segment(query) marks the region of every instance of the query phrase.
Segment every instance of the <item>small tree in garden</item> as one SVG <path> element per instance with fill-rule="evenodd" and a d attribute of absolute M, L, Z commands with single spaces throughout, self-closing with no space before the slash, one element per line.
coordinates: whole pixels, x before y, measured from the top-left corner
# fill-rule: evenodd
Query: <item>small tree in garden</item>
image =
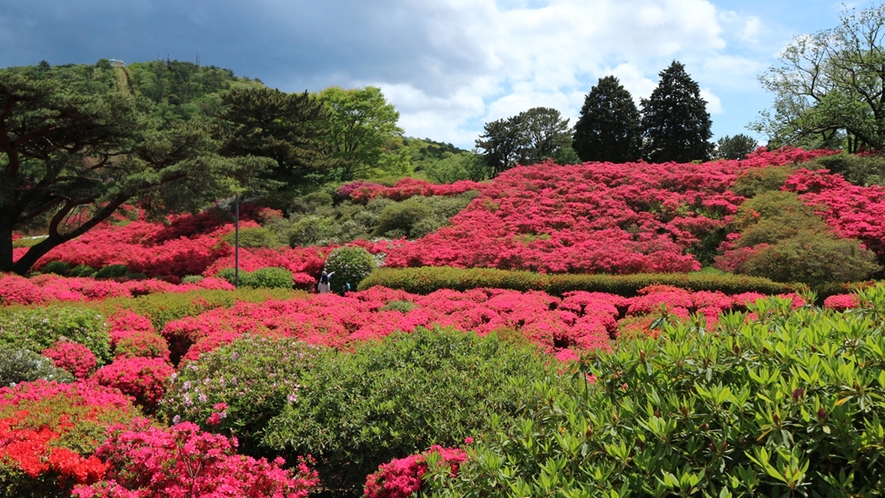
<path fill-rule="evenodd" d="M 342 247 L 333 251 L 326 260 L 325 265 L 327 271 L 334 274 L 331 280 L 331 289 L 336 292 L 343 293 L 349 284 L 351 290 L 356 290 L 357 284 L 371 273 L 377 266 L 375 259 L 369 252 L 361 247 Z"/>

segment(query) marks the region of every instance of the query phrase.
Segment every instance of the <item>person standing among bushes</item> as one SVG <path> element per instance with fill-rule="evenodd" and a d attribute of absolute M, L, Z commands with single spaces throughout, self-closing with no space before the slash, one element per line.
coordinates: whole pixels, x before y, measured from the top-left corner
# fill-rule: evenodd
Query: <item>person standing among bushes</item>
<path fill-rule="evenodd" d="M 318 293 L 322 294 L 330 292 L 331 285 L 330 280 L 332 276 L 335 272 L 328 273 L 324 270 L 323 270 L 318 282 L 317 287 Z"/>

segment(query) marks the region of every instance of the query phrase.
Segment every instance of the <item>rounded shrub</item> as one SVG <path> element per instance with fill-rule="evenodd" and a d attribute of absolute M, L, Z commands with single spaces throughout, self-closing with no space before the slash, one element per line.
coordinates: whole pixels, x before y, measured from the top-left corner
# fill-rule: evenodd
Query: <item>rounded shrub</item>
<path fill-rule="evenodd" d="M 444 329 L 430 330 L 419 328 L 412 334 L 394 333 L 377 343 L 359 344 L 353 352 L 318 357 L 312 369 L 305 373 L 297 402 L 286 405 L 281 414 L 270 421 L 262 444 L 270 449 L 288 454 L 312 454 L 315 458 L 324 487 L 337 496 L 359 496 L 367 475 L 377 470 L 380 464 L 425 450 L 433 445 L 456 446 L 467 437 L 475 437 L 490 430 L 495 423 L 506 423 L 520 410 L 523 386 L 513 380 L 544 378 L 549 358 L 540 355 L 535 348 L 515 345 L 493 336 L 479 338 L 476 334 Z"/>
<path fill-rule="evenodd" d="M 416 199 L 412 198 L 401 202 L 394 203 L 384 208 L 378 216 L 378 225 L 375 230 L 375 235 L 379 236 L 383 236 L 395 231 L 399 234 L 404 234 L 409 235 L 413 227 L 419 222 L 425 218 L 432 215 L 432 210 L 430 207 Z"/>
<path fill-rule="evenodd" d="M 264 337 L 247 335 L 202 355 L 182 368 L 172 377 L 167 391 L 159 406 L 158 413 L 168 421 L 189 421 L 200 425 L 203 429 L 237 437 L 242 452 L 255 455 L 262 453 L 258 447 L 269 420 L 280 413 L 287 404 L 297 403 L 302 375 L 313 367 L 317 357 L 326 354 L 326 349 L 289 338 L 272 339 Z M 226 416 L 216 424 L 207 423 L 218 403 L 226 404 Z"/>
<path fill-rule="evenodd" d="M 35 352 L 11 345 L 0 345 L 0 387 L 7 387 L 23 382 L 30 382 L 40 379 L 48 381 L 55 381 L 65 383 L 72 382 L 76 379 L 68 372 L 55 366 L 53 360 Z"/>
<path fill-rule="evenodd" d="M 118 389 L 122 392 L 135 398 L 136 403 L 148 413 L 152 413 L 165 392 L 167 381 L 174 372 L 174 368 L 165 360 L 160 358 L 126 357 L 120 356 L 110 364 L 103 367 L 95 373 L 94 379 L 98 384 Z"/>
<path fill-rule="evenodd" d="M 705 330 L 694 323 L 665 324 L 659 340 L 635 340 L 586 362 L 586 373 L 593 381 L 575 375 L 566 388 L 543 378 L 527 387 L 524 410 L 515 424 L 501 424 L 477 442 L 455 478 L 447 468 L 429 469 L 424 483 L 431 487 L 426 493 L 441 496 L 784 496 L 878 496 L 885 487 L 882 457 L 885 452 L 885 375 L 885 342 L 882 319 L 885 308 L 885 287 L 880 286 L 857 301 L 870 307 L 843 313 L 808 307 L 792 308 L 789 300 L 771 298 L 748 306 L 748 312 L 722 315 L 715 330 Z"/>
<path fill-rule="evenodd" d="M 61 261 L 50 261 L 41 268 L 42 273 L 50 273 L 63 276 L 68 275 L 71 269 L 68 263 Z"/>
<path fill-rule="evenodd" d="M 120 278 L 128 276 L 128 270 L 126 266 L 121 264 L 113 264 L 105 266 L 100 269 L 94 274 L 94 278 L 105 279 Z"/>
<path fill-rule="evenodd" d="M 0 315 L 0 344 L 6 344 L 36 351 L 40 351 L 53 346 L 63 337 L 70 341 L 84 345 L 95 355 L 99 363 L 103 364 L 110 360 L 110 337 L 103 316 L 91 309 L 66 306 L 46 306 L 38 308 L 24 308 L 12 310 Z"/>
<path fill-rule="evenodd" d="M 78 379 L 85 379 L 94 372 L 97 366 L 97 360 L 90 350 L 81 344 L 67 340 L 62 338 L 53 346 L 42 351 L 41 354 L 53 361 L 56 367 L 63 369 L 73 375 Z"/>
<path fill-rule="evenodd" d="M 334 231 L 335 222 L 333 218 L 329 217 L 313 215 L 308 215 L 300 218 L 292 223 L 287 231 L 288 235 L 288 242 L 291 247 L 301 247 L 315 245 L 320 245 L 327 242 Z"/>
<path fill-rule="evenodd" d="M 375 259 L 368 251 L 361 247 L 355 246 L 348 246 L 335 249 L 330 253 L 325 262 L 325 270 L 335 273 L 330 281 L 332 291 L 343 293 L 346 289 L 346 284 L 349 284 L 352 290 L 356 290 L 359 282 L 370 275 L 377 267 Z"/>
<path fill-rule="evenodd" d="M 87 265 L 77 265 L 71 269 L 68 275 L 72 277 L 91 277 L 97 273 L 95 269 Z"/>
<path fill-rule="evenodd" d="M 263 227 L 247 227 L 239 229 L 239 246 L 245 248 L 275 248 L 281 245 L 276 236 L 271 230 Z M 236 232 L 232 231 L 221 237 L 220 240 L 227 243 L 232 247 L 234 246 L 237 238 Z"/>
<path fill-rule="evenodd" d="M 260 268 L 246 275 L 245 279 L 241 281 L 244 286 L 255 288 L 270 288 L 293 289 L 294 283 L 292 273 L 289 269 L 274 267 L 267 267 L 265 268 Z"/>

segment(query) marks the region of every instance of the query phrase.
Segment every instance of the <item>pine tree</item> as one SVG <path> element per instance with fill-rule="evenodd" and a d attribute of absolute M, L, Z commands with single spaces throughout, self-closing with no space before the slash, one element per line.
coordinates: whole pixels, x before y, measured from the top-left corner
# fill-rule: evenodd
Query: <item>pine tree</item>
<path fill-rule="evenodd" d="M 640 114 L 630 94 L 614 76 L 607 76 L 600 79 L 587 95 L 575 128 L 572 146 L 582 161 L 604 161 L 620 163 L 638 160 L 641 156 L 641 135 Z"/>
<path fill-rule="evenodd" d="M 641 100 L 644 158 L 651 162 L 689 162 L 695 160 L 708 160 L 713 150 L 713 144 L 709 141 L 712 135 L 710 115 L 706 110 L 706 102 L 700 96 L 700 88 L 685 71 L 684 64 L 674 61 L 671 65 L 660 73 L 661 80 L 649 99 Z"/>

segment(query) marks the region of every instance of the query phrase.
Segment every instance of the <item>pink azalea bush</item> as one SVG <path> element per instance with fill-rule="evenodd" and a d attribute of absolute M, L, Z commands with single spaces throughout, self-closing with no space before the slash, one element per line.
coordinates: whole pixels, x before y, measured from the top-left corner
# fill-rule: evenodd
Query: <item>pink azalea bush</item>
<path fill-rule="evenodd" d="M 40 353 L 46 357 L 52 359 L 56 367 L 66 370 L 79 379 L 85 379 L 97 368 L 97 360 L 94 354 L 85 346 L 81 344 L 63 339 L 60 339 L 54 346 L 45 349 Z"/>
<path fill-rule="evenodd" d="M 175 371 L 168 361 L 161 358 L 131 357 L 119 356 L 112 363 L 103 367 L 96 372 L 93 378 L 98 384 L 115 388 L 134 398 L 136 403 L 148 412 L 153 412 L 165 392 L 167 381 Z"/>
<path fill-rule="evenodd" d="M 300 458 L 295 469 L 283 470 L 285 462 L 282 458 L 269 461 L 236 454 L 236 439 L 203 432 L 194 424 L 186 422 L 164 429 L 153 426 L 149 420 L 140 419 L 127 426 L 121 425 L 112 428 L 110 437 L 94 452 L 109 468 L 103 481 L 74 488 L 75 498 L 99 498 L 124 497 L 145 498 L 160 496 L 171 498 L 210 497 L 251 498 L 304 498 L 317 486 L 318 476 L 310 467 L 311 459 Z"/>
<path fill-rule="evenodd" d="M 444 448 L 435 444 L 425 452 L 399 459 L 380 465 L 378 471 L 368 476 L 365 485 L 364 496 L 368 498 L 407 498 L 422 490 L 422 477 L 428 470 L 426 459 L 429 454 L 437 455 L 441 462 L 450 466 L 452 474 L 457 474 L 460 464 L 466 461 L 467 455 L 461 448 Z"/>

